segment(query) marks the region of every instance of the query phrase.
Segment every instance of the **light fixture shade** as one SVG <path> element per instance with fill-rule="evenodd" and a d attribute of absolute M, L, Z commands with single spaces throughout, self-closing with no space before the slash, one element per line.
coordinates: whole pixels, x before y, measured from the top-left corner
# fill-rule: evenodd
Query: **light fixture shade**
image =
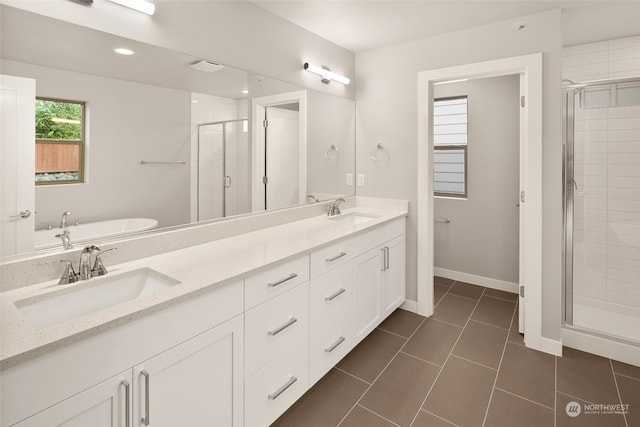
<path fill-rule="evenodd" d="M 155 5 L 147 0 L 110 0 L 111 2 L 116 3 L 129 8 L 145 13 L 152 16 L 155 12 Z"/>
<path fill-rule="evenodd" d="M 320 75 L 324 83 L 328 83 L 332 80 L 347 85 L 350 83 L 350 79 L 344 76 L 338 74 L 331 71 L 326 67 L 322 67 L 308 63 L 304 63 L 303 67 L 308 71 L 316 74 Z"/>

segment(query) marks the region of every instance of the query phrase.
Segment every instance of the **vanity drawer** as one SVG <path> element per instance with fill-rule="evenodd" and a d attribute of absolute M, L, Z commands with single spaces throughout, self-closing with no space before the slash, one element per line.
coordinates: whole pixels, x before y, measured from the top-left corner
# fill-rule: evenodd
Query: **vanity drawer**
<path fill-rule="evenodd" d="M 307 336 L 309 331 L 309 283 L 305 282 L 295 288 L 281 294 L 245 312 L 245 378 L 251 375 L 275 359 L 281 354 Z"/>
<path fill-rule="evenodd" d="M 308 255 L 303 255 L 254 274 L 245 278 L 245 309 L 251 308 L 308 280 L 309 276 L 309 259 Z"/>
<path fill-rule="evenodd" d="M 321 248 L 313 252 L 310 257 L 310 277 L 314 278 L 338 266 L 345 264 L 357 255 L 358 241 L 358 237 L 355 238 L 345 239 L 339 242 L 323 248 Z"/>
<path fill-rule="evenodd" d="M 310 330 L 312 332 L 324 324 L 349 307 L 352 301 L 352 293 L 353 273 L 352 264 L 346 263 L 310 280 Z"/>
<path fill-rule="evenodd" d="M 309 340 L 307 336 L 295 346 L 245 381 L 245 427 L 264 427 L 269 425 L 283 413 L 301 396 L 306 392 L 309 386 L 308 376 L 309 372 Z"/>
<path fill-rule="evenodd" d="M 353 322 L 353 315 L 351 310 L 346 310 L 337 316 L 318 330 L 311 334 L 310 341 L 310 387 L 314 384 L 342 359 L 355 345 L 355 338 Z"/>

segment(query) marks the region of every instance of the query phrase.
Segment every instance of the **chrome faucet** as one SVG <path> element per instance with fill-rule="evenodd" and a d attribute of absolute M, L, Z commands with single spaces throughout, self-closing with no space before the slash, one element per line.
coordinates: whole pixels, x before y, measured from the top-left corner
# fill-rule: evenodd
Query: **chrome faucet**
<path fill-rule="evenodd" d="M 67 212 L 64 212 L 61 219 L 60 228 L 63 229 L 67 228 L 67 224 L 68 216 L 69 216 L 73 213 L 69 211 L 65 211 Z"/>
<path fill-rule="evenodd" d="M 337 198 L 339 199 L 334 200 L 330 206 L 330 207 L 327 214 L 329 216 L 333 216 L 341 214 L 341 211 L 339 205 L 341 203 L 346 202 L 346 200 L 342 198 Z"/>
<path fill-rule="evenodd" d="M 70 237 L 70 233 L 68 230 L 64 230 L 62 233 L 55 235 L 56 238 L 60 238 L 62 241 L 63 246 L 65 250 L 72 249 L 73 247 L 72 241 L 71 241 Z"/>
<path fill-rule="evenodd" d="M 84 248 L 80 255 L 79 272 L 80 280 L 88 280 L 93 276 L 92 273 L 91 256 L 95 253 L 101 251 L 96 245 L 91 245 Z"/>

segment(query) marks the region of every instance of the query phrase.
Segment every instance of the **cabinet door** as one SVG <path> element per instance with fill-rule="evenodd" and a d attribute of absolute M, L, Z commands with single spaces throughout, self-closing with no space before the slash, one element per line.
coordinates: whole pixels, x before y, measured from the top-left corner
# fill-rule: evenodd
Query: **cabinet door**
<path fill-rule="evenodd" d="M 383 265 L 381 289 L 383 306 L 382 309 L 384 319 L 403 303 L 405 299 L 405 273 L 406 269 L 405 260 L 405 239 L 403 235 L 388 242 L 382 247 Z"/>
<path fill-rule="evenodd" d="M 130 414 L 131 395 L 132 387 L 131 369 L 98 384 L 47 409 L 14 425 L 14 427 L 48 427 L 52 426 L 63 427 L 126 427 L 131 424 L 126 421 Z"/>
<path fill-rule="evenodd" d="M 238 427 L 243 426 L 243 379 L 242 365 L 243 343 L 243 323 L 242 316 L 238 316 L 140 364 L 133 369 L 134 396 L 133 405 L 133 426 L 174 427 L 178 426 L 225 427 L 229 426 Z"/>
<path fill-rule="evenodd" d="M 354 260 L 353 271 L 354 276 L 353 289 L 353 305 L 356 342 L 358 342 L 368 335 L 381 321 L 381 301 L 380 296 L 381 272 L 383 265 L 382 249 L 376 248 L 358 257 Z"/>

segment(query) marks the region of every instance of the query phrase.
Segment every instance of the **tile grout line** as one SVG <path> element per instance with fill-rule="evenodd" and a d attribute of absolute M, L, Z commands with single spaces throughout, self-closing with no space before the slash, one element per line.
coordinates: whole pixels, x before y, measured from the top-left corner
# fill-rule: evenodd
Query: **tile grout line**
<path fill-rule="evenodd" d="M 339 366 L 334 366 L 333 369 L 335 369 L 360 381 L 368 385 L 372 384 L 361 378 L 357 377 L 357 376 L 346 371 L 338 367 Z"/>
<path fill-rule="evenodd" d="M 506 328 L 492 324 L 474 319 L 471 319 L 469 320 L 484 325 L 492 327 L 503 330 L 503 331 L 506 330 L 507 332 L 510 331 L 510 327 L 508 328 Z M 513 316 L 512 319 L 513 321 Z M 508 338 L 508 335 L 507 336 Z"/>
<path fill-rule="evenodd" d="M 558 380 L 558 356 L 554 356 L 554 427 L 557 427 L 558 405 L 557 401 L 558 399 L 558 392 L 557 388 Z"/>
<path fill-rule="evenodd" d="M 351 408 L 340 421 L 336 427 L 340 427 L 340 426 L 353 410 L 357 406 L 361 406 L 366 409 L 375 414 L 383 418 L 381 415 L 369 409 L 364 406 L 359 404 L 362 399 L 375 383 L 380 376 L 382 375 L 389 365 L 393 362 L 404 346 L 408 342 L 427 319 L 426 316 L 416 328 L 409 338 L 405 342 L 391 359 L 379 373 L 366 390 L 362 394 Z"/>
<path fill-rule="evenodd" d="M 485 426 L 490 406 L 492 401 L 498 378 L 508 343 L 509 343 L 509 332 L 507 332 L 507 336 L 503 345 L 503 348 L 498 367 L 492 388 L 482 424 L 482 426 Z M 514 306 L 510 323 L 510 329 L 513 323 L 517 309 L 516 311 L 517 306 Z"/>
<path fill-rule="evenodd" d="M 410 427 L 414 424 L 419 414 L 427 400 L 434 387 L 443 371 L 446 364 L 451 356 L 454 349 L 457 344 L 462 336 L 463 333 L 478 305 L 480 300 L 479 297 L 465 324 L 465 325 L 460 332 L 447 357 L 444 362 L 442 367 L 434 380 L 420 406 L 420 408 L 414 417 L 410 424 Z M 483 288 L 482 296 L 486 288 Z"/>
<path fill-rule="evenodd" d="M 637 381 L 640 381 L 640 378 L 638 378 L 627 375 L 617 372 L 614 371 L 614 374 L 617 375 L 630 379 Z"/>
<path fill-rule="evenodd" d="M 380 330 L 398 337 L 402 338 L 406 340 L 409 339 L 406 337 L 401 335 L 378 326 L 376 329 Z"/>
<path fill-rule="evenodd" d="M 355 405 L 358 406 L 368 412 L 387 421 L 395 426 L 400 427 L 401 427 L 400 425 L 388 419 L 361 405 L 357 404 Z"/>
<path fill-rule="evenodd" d="M 619 401 L 622 406 L 623 404 L 617 380 L 615 371 L 613 367 L 613 363 L 611 359 L 609 357 L 609 363 L 613 377 Z M 628 423 L 625 411 L 622 412 L 626 427 L 629 427 L 629 423 Z"/>
<path fill-rule="evenodd" d="M 454 423 L 431 412 L 421 408 L 418 414 L 422 411 L 431 415 L 449 424 L 456 427 L 460 427 L 459 425 Z"/>
<path fill-rule="evenodd" d="M 551 407 L 540 403 L 533 400 L 529 398 L 522 396 L 500 387 L 495 386 L 494 388 L 503 392 L 527 401 L 543 408 L 548 409 L 554 412 L 554 408 Z"/>
<path fill-rule="evenodd" d="M 402 354 L 421 361 L 429 364 L 434 366 L 438 368 L 442 368 L 442 366 L 438 365 L 437 364 L 421 358 L 413 355 L 402 350 L 400 350 L 399 353 L 403 353 Z"/>
<path fill-rule="evenodd" d="M 467 358 L 452 353 L 451 356 L 479 366 L 484 368 L 489 369 L 496 372 L 497 374 L 498 369 L 496 368 L 491 367 Z"/>

